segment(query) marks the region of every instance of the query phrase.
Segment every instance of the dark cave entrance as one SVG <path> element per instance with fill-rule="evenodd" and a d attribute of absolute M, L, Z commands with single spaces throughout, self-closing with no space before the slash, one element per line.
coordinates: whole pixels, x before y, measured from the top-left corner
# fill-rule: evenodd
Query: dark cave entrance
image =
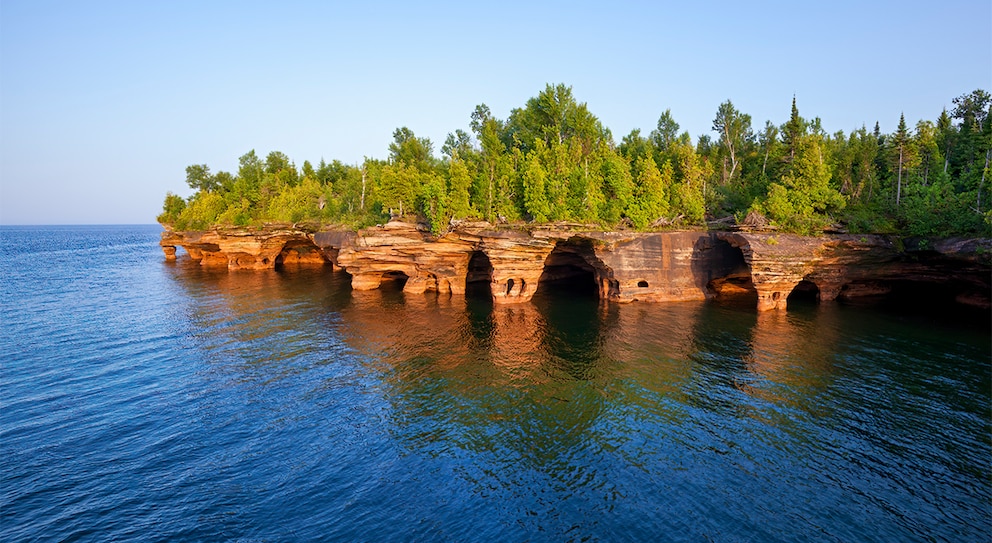
<path fill-rule="evenodd" d="M 399 271 L 387 271 L 381 276 L 380 289 L 387 291 L 402 291 L 409 278 L 409 277 L 406 273 Z"/>
<path fill-rule="evenodd" d="M 805 280 L 798 283 L 787 297 L 787 307 L 790 308 L 804 306 L 814 305 L 819 302 L 820 294 L 819 288 L 812 282 Z"/>
<path fill-rule="evenodd" d="M 465 293 L 467 297 L 481 299 L 492 299 L 493 267 L 489 258 L 483 251 L 474 251 L 469 260 L 466 278 Z"/>
<path fill-rule="evenodd" d="M 752 277 L 751 270 L 744 257 L 742 250 L 721 239 L 711 240 L 702 248 L 698 243 L 692 264 L 694 276 L 702 279 L 707 291 L 718 300 L 732 300 L 747 303 L 756 303 L 758 296 Z"/>
<path fill-rule="evenodd" d="M 596 255 L 591 240 L 573 238 L 559 243 L 546 259 L 543 271 L 538 283 L 536 295 L 544 295 L 598 298 L 600 291 L 599 284 L 609 276 L 608 271 Z"/>

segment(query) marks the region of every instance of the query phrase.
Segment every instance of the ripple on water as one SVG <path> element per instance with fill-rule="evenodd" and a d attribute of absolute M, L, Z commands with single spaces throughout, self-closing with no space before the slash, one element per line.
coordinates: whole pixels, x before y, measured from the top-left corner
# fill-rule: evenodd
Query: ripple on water
<path fill-rule="evenodd" d="M 553 296 L 511 307 L 471 299 L 351 292 L 344 274 L 308 269 L 239 274 L 162 261 L 154 227 L 13 228 L 0 228 L 0 331 L 0 540 L 146 541 L 263 540 L 600 540 L 876 541 L 988 540 L 992 531 L 988 505 L 992 499 L 989 335 L 982 329 L 829 303 L 766 315 L 733 305 L 708 303 L 615 305 Z"/>

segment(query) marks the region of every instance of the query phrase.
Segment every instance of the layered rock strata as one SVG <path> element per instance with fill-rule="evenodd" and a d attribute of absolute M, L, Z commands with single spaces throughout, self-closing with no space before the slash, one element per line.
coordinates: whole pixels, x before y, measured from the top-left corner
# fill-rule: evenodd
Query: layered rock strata
<path fill-rule="evenodd" d="M 916 284 L 942 285 L 952 290 L 961 302 L 984 306 L 989 304 L 992 240 L 947 240 L 931 245 L 902 246 L 898 241 L 882 236 L 838 236 L 808 237 L 736 232 L 672 232 L 652 233 L 591 231 L 563 226 L 528 229 L 496 228 L 486 223 L 462 223 L 441 237 L 433 237 L 415 224 L 394 222 L 355 232 L 336 231 L 309 233 L 283 225 L 255 231 L 163 232 L 161 245 L 167 259 L 173 259 L 179 246 L 204 266 L 224 266 L 230 269 L 271 269 L 279 266 L 331 263 L 351 274 L 354 290 L 370 290 L 388 284 L 402 284 L 404 292 L 464 294 L 468 285 L 487 284 L 495 303 L 528 302 L 543 285 L 576 277 L 592 282 L 601 299 L 619 302 L 700 300 L 717 296 L 743 295 L 756 296 L 758 309 L 784 309 L 791 293 L 804 290 L 823 300 L 881 294 Z"/>

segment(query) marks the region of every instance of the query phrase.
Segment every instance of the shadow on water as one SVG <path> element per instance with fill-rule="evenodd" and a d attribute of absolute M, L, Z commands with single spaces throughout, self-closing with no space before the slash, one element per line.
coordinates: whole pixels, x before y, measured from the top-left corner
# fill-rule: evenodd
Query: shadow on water
<path fill-rule="evenodd" d="M 543 286 L 532 301 L 543 321 L 542 347 L 549 370 L 572 379 L 586 380 L 594 378 L 601 373 L 603 360 L 603 346 L 618 321 L 618 305 L 601 302 L 598 298 L 594 283 L 590 290 L 588 282 L 582 281 L 577 284 L 572 282 Z"/>
<path fill-rule="evenodd" d="M 788 311 L 756 312 L 752 300 L 661 304 L 603 304 L 576 268 L 560 270 L 560 282 L 546 282 L 531 303 L 493 305 L 485 262 L 479 261 L 465 296 L 410 295 L 398 289 L 351 293 L 345 274 L 308 270 L 247 274 L 176 269 L 175 281 L 204 307 L 192 304 L 211 349 L 223 349 L 219 361 L 254 341 L 265 342 L 267 356 L 311 356 L 313 337 L 333 337 L 347 346 L 351 365 L 323 356 L 351 388 L 335 387 L 324 401 L 340 407 L 382 461 L 377 483 L 364 487 L 356 502 L 373 517 L 396 493 L 440 487 L 430 498 L 464 504 L 459 511 L 480 512 L 490 503 L 500 503 L 498 527 L 517 540 L 542 530 L 564 541 L 571 533 L 608 535 L 607 525 L 643 518 L 645 499 L 669 508 L 678 519 L 694 514 L 701 499 L 742 521 L 721 533 L 787 540 L 788 530 L 862 509 L 901 511 L 925 506 L 929 485 L 942 484 L 943 495 L 959 496 L 955 481 L 987 481 L 987 470 L 973 458 L 989 451 L 985 437 L 976 448 L 969 436 L 988 436 L 987 409 L 990 370 L 967 333 L 953 334 L 954 326 L 899 322 L 896 315 L 808 298 L 791 300 Z M 766 495 L 782 504 L 793 498 L 810 504 L 778 515 L 753 507 L 752 495 Z M 902 466 L 921 457 L 921 450 L 953 483 L 936 481 L 924 470 L 907 470 Z M 309 331 L 287 349 L 270 348 L 283 331 Z M 846 506 L 836 497 L 859 497 L 870 491 L 877 502 Z M 276 358 L 259 374 L 274 375 L 285 360 Z M 258 379 L 259 388 L 275 389 L 276 379 Z M 366 441 L 356 442 L 355 450 L 366 455 Z M 637 534 L 657 532 L 653 524 Z M 418 519 L 428 513 L 414 505 Z"/>
<path fill-rule="evenodd" d="M 895 281 L 881 285 L 886 292 L 871 296 L 847 297 L 842 289 L 838 304 L 844 307 L 882 315 L 910 325 L 921 325 L 939 328 L 962 329 L 978 332 L 992 332 L 992 311 L 985 307 L 962 303 L 955 298 L 965 289 L 960 285 L 951 283 L 942 284 L 908 281 Z"/>

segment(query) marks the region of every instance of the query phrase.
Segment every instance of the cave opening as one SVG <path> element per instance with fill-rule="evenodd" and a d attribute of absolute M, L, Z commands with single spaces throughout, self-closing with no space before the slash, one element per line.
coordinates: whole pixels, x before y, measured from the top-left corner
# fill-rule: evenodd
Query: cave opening
<path fill-rule="evenodd" d="M 703 280 L 708 294 L 719 300 L 732 300 L 746 303 L 757 302 L 757 292 L 753 282 L 751 270 L 745 259 L 742 250 L 721 239 L 712 239 L 703 247 L 697 247 L 698 258 L 694 254 L 693 265 L 694 276 Z"/>
<path fill-rule="evenodd" d="M 987 279 L 982 278 L 979 282 L 948 280 L 941 280 L 935 277 L 924 279 L 879 279 L 854 281 L 843 286 L 837 299 L 845 306 L 882 312 L 902 320 L 908 320 L 936 325 L 979 329 L 987 331 L 992 325 L 992 306 Z"/>
<path fill-rule="evenodd" d="M 819 288 L 812 281 L 803 280 L 798 283 L 787 297 L 787 307 L 792 308 L 818 304 L 820 293 Z"/>
<path fill-rule="evenodd" d="M 274 266 L 277 268 L 283 268 L 287 266 L 314 265 L 325 265 L 327 261 L 320 249 L 310 240 L 302 240 L 296 239 L 287 242 L 275 259 Z M 266 264 L 269 262 L 262 262 Z"/>
<path fill-rule="evenodd" d="M 543 295 L 598 298 L 600 278 L 608 277 L 605 267 L 595 254 L 592 241 L 573 238 L 558 244 L 545 260 L 544 268 L 540 277 L 535 295 Z"/>
<path fill-rule="evenodd" d="M 388 271 L 382 274 L 380 285 L 380 289 L 387 291 L 402 291 L 409 278 L 407 274 L 401 271 Z"/>
<path fill-rule="evenodd" d="M 466 285 L 465 293 L 467 298 L 485 299 L 492 300 L 493 267 L 489 258 L 483 251 L 474 251 L 469 260 L 466 278 Z"/>
<path fill-rule="evenodd" d="M 861 305 L 878 305 L 910 312 L 923 312 L 953 310 L 958 310 L 969 307 L 986 308 L 989 304 L 988 291 L 986 286 L 953 281 L 934 281 L 897 279 L 890 280 L 856 281 L 843 286 L 838 297 L 840 301 Z"/>

